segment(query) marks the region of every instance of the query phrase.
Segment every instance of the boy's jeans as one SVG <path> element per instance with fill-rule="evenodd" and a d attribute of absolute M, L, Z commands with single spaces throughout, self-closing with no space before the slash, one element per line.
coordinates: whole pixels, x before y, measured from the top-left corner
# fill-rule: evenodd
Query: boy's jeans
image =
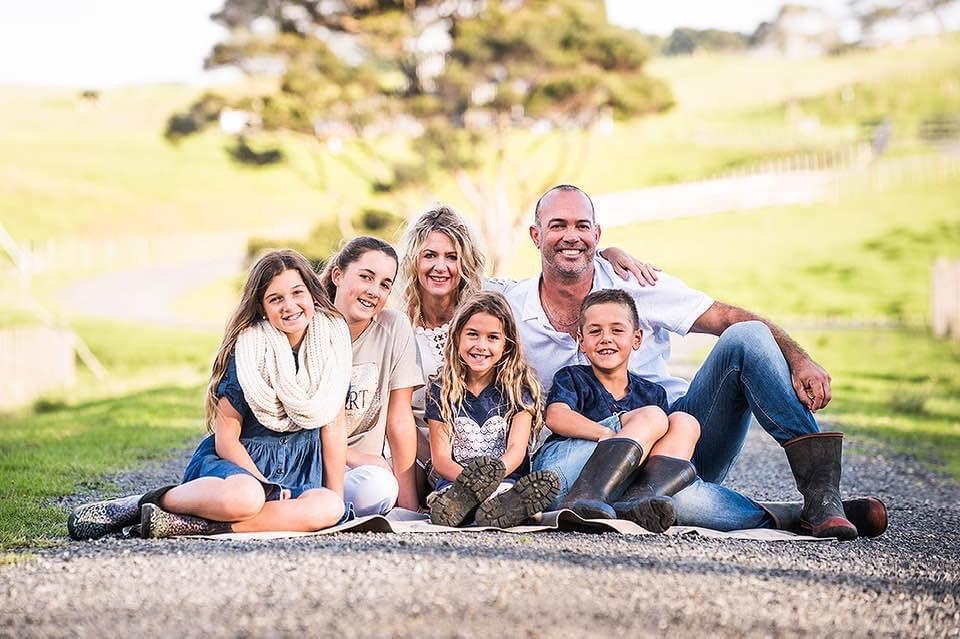
<path fill-rule="evenodd" d="M 715 484 L 704 482 L 698 478 L 695 482 L 673 496 L 678 525 L 702 527 L 725 531 L 772 526 L 772 521 L 761 507 L 751 499 L 734 491 Z M 597 442 L 583 439 L 567 439 L 559 441 L 550 441 L 544 444 L 532 459 L 532 470 L 552 470 L 559 476 L 561 485 L 560 492 L 549 509 L 556 510 L 579 475 L 583 467 L 596 448 Z M 617 433 L 620 429 L 619 417 L 615 415 L 599 422 Z"/>
<path fill-rule="evenodd" d="M 695 416 L 701 424 L 701 435 L 692 460 L 702 478 L 674 496 L 678 524 L 728 530 L 772 526 L 772 520 L 756 502 L 736 492 L 710 482 L 722 482 L 743 446 L 752 413 L 757 416 L 759 423 L 781 444 L 795 437 L 820 431 L 813 416 L 797 399 L 791 383 L 789 369 L 768 328 L 761 321 L 741 322 L 726 330 L 694 378 L 686 395 L 673 404 L 671 411 L 682 410 Z M 561 491 L 553 505 L 555 509 L 563 499 L 596 447 L 596 441 L 568 439 L 558 442 L 547 442 L 532 459 L 532 470 L 550 469 L 557 473 L 561 481 Z M 619 418 L 612 417 L 600 423 L 619 432 Z"/>

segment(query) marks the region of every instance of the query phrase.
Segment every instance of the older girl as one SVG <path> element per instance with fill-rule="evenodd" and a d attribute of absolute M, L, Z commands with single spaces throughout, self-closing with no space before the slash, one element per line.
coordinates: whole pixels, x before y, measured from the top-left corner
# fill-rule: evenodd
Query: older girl
<path fill-rule="evenodd" d="M 281 250 L 265 254 L 251 269 L 240 304 L 230 319 L 215 359 L 206 396 L 206 423 L 211 434 L 200 443 L 186 469 L 180 485 L 163 487 L 143 495 L 84 505 L 74 510 L 68 521 L 69 534 L 76 539 L 96 538 L 138 522 L 141 537 L 165 537 L 193 534 L 271 531 L 315 531 L 335 524 L 344 514 L 343 485 L 346 444 L 342 399 L 347 393 L 351 358 L 349 329 L 338 311 L 330 304 L 307 260 L 292 250 Z"/>
<path fill-rule="evenodd" d="M 346 320 L 352 342 L 353 366 L 345 407 L 348 426 L 347 472 L 345 479 L 345 499 L 357 515 L 384 514 L 396 505 L 412 510 L 419 509 L 414 468 L 416 448 L 416 431 L 411 405 L 412 393 L 424 383 L 417 359 L 416 344 L 409 321 L 399 312 L 384 308 L 393 287 L 398 265 L 396 253 L 390 245 L 373 237 L 361 236 L 350 241 L 328 261 L 321 276 L 322 286 Z"/>

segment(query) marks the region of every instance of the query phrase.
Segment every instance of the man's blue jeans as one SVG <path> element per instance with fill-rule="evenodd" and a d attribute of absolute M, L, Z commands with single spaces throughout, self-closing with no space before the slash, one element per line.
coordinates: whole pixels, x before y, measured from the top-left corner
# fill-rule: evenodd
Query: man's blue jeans
<path fill-rule="evenodd" d="M 722 483 L 742 448 L 753 414 L 764 429 L 781 445 L 796 437 L 820 431 L 812 414 L 797 398 L 791 382 L 789 367 L 767 326 L 757 320 L 734 324 L 725 331 L 694 377 L 686 395 L 674 402 L 670 411 L 684 411 L 696 417 L 701 427 L 701 435 L 692 459 L 703 481 Z"/>
<path fill-rule="evenodd" d="M 726 330 L 692 381 L 688 394 L 674 403 L 670 410 L 682 410 L 695 416 L 701 423 L 701 437 L 692 459 L 702 477 L 674 496 L 678 524 L 724 530 L 770 527 L 774 524 L 768 514 L 752 499 L 714 483 L 723 481 L 742 447 L 753 411 L 762 426 L 781 444 L 794 437 L 820 431 L 813 416 L 797 399 L 792 386 L 788 367 L 768 328 L 759 321 L 738 323 Z M 532 470 L 550 469 L 557 473 L 561 481 L 561 491 L 552 507 L 559 505 L 596 447 L 596 441 L 569 439 L 545 444 L 532 459 Z M 600 423 L 619 432 L 619 419 L 612 418 Z"/>

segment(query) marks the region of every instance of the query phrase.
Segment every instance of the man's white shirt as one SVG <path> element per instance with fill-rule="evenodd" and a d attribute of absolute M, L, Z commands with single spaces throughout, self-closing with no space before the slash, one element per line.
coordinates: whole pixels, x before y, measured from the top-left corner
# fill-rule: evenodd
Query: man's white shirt
<path fill-rule="evenodd" d="M 670 332 L 686 335 L 695 321 L 711 306 L 714 300 L 704 293 L 689 287 L 679 279 L 662 272 L 655 286 L 642 287 L 633 279 L 625 281 L 615 274 L 609 262 L 599 257 L 594 260 L 595 270 L 591 292 L 609 288 L 621 289 L 628 292 L 635 301 L 644 335 L 641 348 L 632 353 L 629 362 L 629 370 L 645 379 L 664 386 L 670 405 L 686 393 L 688 382 L 681 378 L 670 375 L 668 365 L 670 354 Z M 589 363 L 571 336 L 555 330 L 551 325 L 542 306 L 539 293 L 540 274 L 507 287 L 493 285 L 488 288 L 502 291 L 511 304 L 517 322 L 523 349 L 528 362 L 533 366 L 545 390 L 549 390 L 555 373 L 564 366 Z"/>

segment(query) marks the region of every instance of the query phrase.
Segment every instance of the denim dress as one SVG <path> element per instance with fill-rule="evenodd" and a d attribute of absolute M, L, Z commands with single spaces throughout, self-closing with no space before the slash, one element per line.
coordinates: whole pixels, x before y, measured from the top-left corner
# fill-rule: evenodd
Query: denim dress
<path fill-rule="evenodd" d="M 319 428 L 285 432 L 276 432 L 265 427 L 256 418 L 245 399 L 237 376 L 235 356 L 231 353 L 226 371 L 216 389 L 217 398 L 226 398 L 242 418 L 240 441 L 261 473 L 268 479 L 269 483 L 262 482 L 267 500 L 275 500 L 280 498 L 281 489 L 289 489 L 294 499 L 305 491 L 322 486 L 322 451 Z M 253 476 L 249 471 L 217 455 L 214 435 L 210 434 L 200 443 L 187 466 L 182 479 L 183 483 L 202 477 L 226 478 L 233 475 L 244 474 Z"/>

